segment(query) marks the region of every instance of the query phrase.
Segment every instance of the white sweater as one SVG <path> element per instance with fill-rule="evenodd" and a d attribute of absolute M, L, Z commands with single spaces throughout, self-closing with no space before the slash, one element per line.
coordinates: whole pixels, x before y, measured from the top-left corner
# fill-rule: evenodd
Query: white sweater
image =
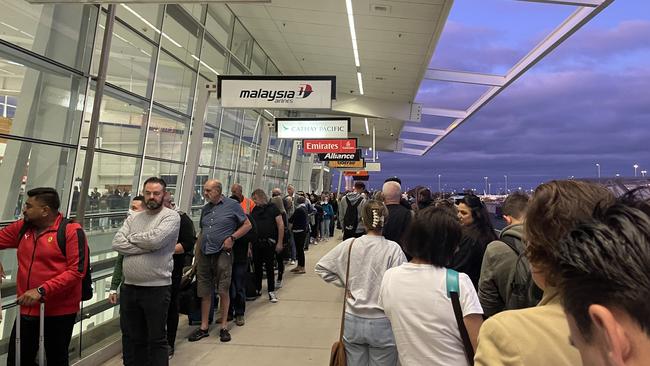
<path fill-rule="evenodd" d="M 400 265 L 406 261 L 406 257 L 398 244 L 381 236 L 365 235 L 356 239 L 352 248 L 350 265 L 349 286 L 351 297 L 347 297 L 347 303 L 346 312 L 358 316 L 368 318 L 382 318 L 386 316 L 378 302 L 379 292 L 382 279 L 386 270 Z M 346 268 L 348 257 L 348 249 L 353 240 L 352 238 L 342 242 L 321 258 L 314 270 L 327 282 L 331 282 L 340 287 L 345 287 Z"/>

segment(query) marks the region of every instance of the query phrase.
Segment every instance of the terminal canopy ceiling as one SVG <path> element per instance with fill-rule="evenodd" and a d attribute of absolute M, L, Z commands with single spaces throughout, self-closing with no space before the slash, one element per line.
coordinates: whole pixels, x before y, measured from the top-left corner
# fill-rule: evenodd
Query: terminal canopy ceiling
<path fill-rule="evenodd" d="M 415 155 L 424 155 L 565 40 L 610 4 L 614 0 L 507 0 L 512 1 L 541 3 L 572 8 L 573 12 L 504 75 L 492 75 L 459 70 L 432 69 L 429 65 L 453 5 L 453 0 L 300 0 L 274 0 L 269 4 L 230 4 L 231 8 L 255 39 L 285 75 L 337 75 L 337 100 L 331 114 L 347 114 L 353 117 L 351 137 L 358 137 L 361 146 L 372 146 L 372 127 L 376 127 L 376 149 Z M 465 107 L 421 105 L 421 114 L 449 119 L 446 128 L 430 128 L 421 125 L 419 118 L 397 114 L 386 113 L 386 105 L 397 106 L 413 104 L 424 79 L 485 87 L 485 91 L 477 95 L 474 102 Z M 347 108 L 337 111 L 337 102 L 344 99 Z M 384 108 L 380 113 L 374 107 Z"/>

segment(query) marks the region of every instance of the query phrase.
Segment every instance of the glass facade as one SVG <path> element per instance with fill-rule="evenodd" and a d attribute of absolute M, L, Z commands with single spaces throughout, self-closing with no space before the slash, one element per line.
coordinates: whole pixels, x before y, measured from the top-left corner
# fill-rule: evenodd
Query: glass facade
<path fill-rule="evenodd" d="M 141 183 L 149 176 L 163 176 L 175 198 L 179 199 L 181 190 L 191 190 L 191 212 L 195 219 L 203 202 L 202 185 L 209 178 L 221 179 L 226 195 L 232 183 L 242 183 L 246 196 L 252 191 L 256 173 L 262 174 L 262 189 L 286 186 L 292 149 L 291 142 L 271 138 L 268 151 L 264 153 L 263 168 L 258 168 L 262 133 L 268 113 L 255 110 L 222 110 L 214 96 L 209 100 L 197 175 L 193 181 L 183 181 L 189 142 L 197 105 L 198 87 L 208 81 L 215 82 L 217 74 L 279 74 L 278 68 L 225 5 L 175 5 L 117 4 L 102 105 L 94 106 L 95 86 L 107 15 L 107 5 L 31 5 L 26 2 L 0 0 L 4 10 L 0 16 L 0 182 L 0 227 L 20 218 L 27 190 L 35 187 L 52 186 L 60 193 L 64 215 L 74 217 L 78 211 L 81 182 L 89 178 L 89 191 L 83 224 L 89 241 L 95 286 L 94 298 L 83 303 L 85 318 L 75 326 L 71 348 L 74 358 L 83 357 L 119 336 L 118 308 L 109 304 L 107 298 L 115 254 L 111 249 L 112 238 L 126 216 L 130 199 L 140 193 Z M 2 250 L 0 256 L 7 278 L 2 284 L 4 322 L 0 326 L 0 363 L 4 361 L 15 312 L 15 286 L 16 262 L 15 250 Z M 83 165 L 86 158 L 91 116 L 94 109 L 99 109 L 98 133 L 90 178 L 83 175 Z"/>

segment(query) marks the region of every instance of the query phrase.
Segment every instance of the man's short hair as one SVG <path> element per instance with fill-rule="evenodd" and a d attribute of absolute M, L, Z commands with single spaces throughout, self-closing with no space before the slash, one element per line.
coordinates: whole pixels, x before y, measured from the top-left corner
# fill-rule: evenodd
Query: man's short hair
<path fill-rule="evenodd" d="M 650 337 L 650 307 L 647 302 L 650 297 L 650 203 L 642 199 L 634 191 L 621 198 L 611 206 L 596 209 L 592 218 L 586 220 L 580 224 L 558 243 L 557 248 L 559 286 L 565 310 L 574 318 L 577 326 L 586 341 L 591 341 L 592 331 L 592 323 L 589 313 L 589 305 L 596 304 L 624 311 Z"/>
<path fill-rule="evenodd" d="M 257 189 L 256 189 L 252 192 L 251 197 L 256 198 L 263 202 L 268 202 L 268 197 L 264 190 L 259 188 Z"/>
<path fill-rule="evenodd" d="M 135 196 L 132 200 L 133 201 L 140 201 L 144 202 L 144 200 L 145 200 L 143 195 L 139 195 Z"/>
<path fill-rule="evenodd" d="M 306 199 L 304 195 L 301 195 L 297 197 L 297 204 L 302 204 L 306 202 Z"/>
<path fill-rule="evenodd" d="M 58 211 L 60 207 L 60 199 L 58 193 L 54 188 L 48 187 L 40 187 L 38 188 L 34 188 L 28 191 L 27 194 L 28 197 L 34 197 L 35 200 L 48 207 L 53 211 Z"/>
<path fill-rule="evenodd" d="M 401 179 L 396 176 L 392 176 L 394 177 L 390 177 L 385 180 L 384 183 L 389 182 L 396 182 L 401 185 Z"/>
<path fill-rule="evenodd" d="M 365 183 L 364 183 L 360 181 L 356 181 L 354 184 L 354 188 L 357 189 L 361 190 L 365 190 L 366 186 Z"/>
<path fill-rule="evenodd" d="M 165 181 L 161 178 L 157 177 L 151 177 L 144 181 L 143 187 L 147 186 L 146 185 L 151 183 L 156 184 L 160 184 L 163 188 L 163 190 L 166 190 L 167 185 Z"/>
<path fill-rule="evenodd" d="M 514 192 L 507 196 L 503 204 L 502 209 L 502 215 L 513 217 L 517 220 L 522 220 L 525 215 L 529 200 L 529 196 L 522 192 Z"/>
<path fill-rule="evenodd" d="M 384 197 L 392 201 L 399 201 L 401 197 L 401 188 L 400 184 L 394 181 L 388 181 L 383 184 L 382 191 Z"/>

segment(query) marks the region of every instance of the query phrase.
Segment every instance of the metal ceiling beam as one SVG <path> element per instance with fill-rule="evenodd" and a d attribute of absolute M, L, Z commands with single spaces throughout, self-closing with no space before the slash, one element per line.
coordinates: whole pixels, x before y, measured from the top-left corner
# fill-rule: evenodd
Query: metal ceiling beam
<path fill-rule="evenodd" d="M 563 5 L 579 6 L 592 7 L 596 7 L 600 6 L 603 2 L 602 0 L 517 0 L 520 1 L 532 2 Z"/>
<path fill-rule="evenodd" d="M 422 109 L 422 114 L 453 118 L 464 118 L 467 116 L 467 112 L 464 110 L 456 110 L 452 109 L 436 108 L 427 107 Z"/>
<path fill-rule="evenodd" d="M 408 132 L 425 134 L 434 135 L 444 135 L 447 131 L 443 129 L 434 129 L 421 127 L 409 126 L 405 126 L 402 128 L 402 132 Z"/>
<path fill-rule="evenodd" d="M 400 140 L 405 144 L 420 146 L 428 146 L 432 143 L 430 141 L 424 140 L 411 139 L 401 138 Z"/>
<path fill-rule="evenodd" d="M 581 6 L 566 19 L 543 40 L 538 44 L 512 68 L 508 72 L 505 77 L 507 81 L 501 86 L 493 86 L 468 108 L 467 115 L 463 118 L 459 118 L 453 121 L 451 125 L 446 129 L 444 134 L 438 136 L 433 141 L 420 155 L 424 155 L 445 138 L 459 126 L 470 118 L 484 106 L 536 64 L 597 15 L 615 0 L 598 1 L 596 8 L 589 5 Z M 587 2 L 592 5 L 597 1 L 580 0 L 571 1 L 580 3 Z M 550 0 L 540 0 L 536 2 L 559 3 L 561 1 Z M 405 132 L 409 125 L 403 129 Z"/>
<path fill-rule="evenodd" d="M 428 69 L 425 74 L 424 79 L 463 83 L 480 85 L 497 86 L 503 86 L 506 81 L 505 76 L 486 74 L 469 72 L 437 69 Z"/>
<path fill-rule="evenodd" d="M 372 118 L 393 119 L 405 121 L 409 121 L 420 122 L 421 116 L 420 105 L 416 103 L 402 102 L 365 96 L 337 93 L 337 99 L 332 104 L 331 112 L 335 113 Z"/>
<path fill-rule="evenodd" d="M 399 151 L 397 151 L 397 152 L 410 155 L 414 155 L 419 156 L 423 155 L 424 151 L 424 150 L 415 149 L 407 148 L 403 148 Z"/>

